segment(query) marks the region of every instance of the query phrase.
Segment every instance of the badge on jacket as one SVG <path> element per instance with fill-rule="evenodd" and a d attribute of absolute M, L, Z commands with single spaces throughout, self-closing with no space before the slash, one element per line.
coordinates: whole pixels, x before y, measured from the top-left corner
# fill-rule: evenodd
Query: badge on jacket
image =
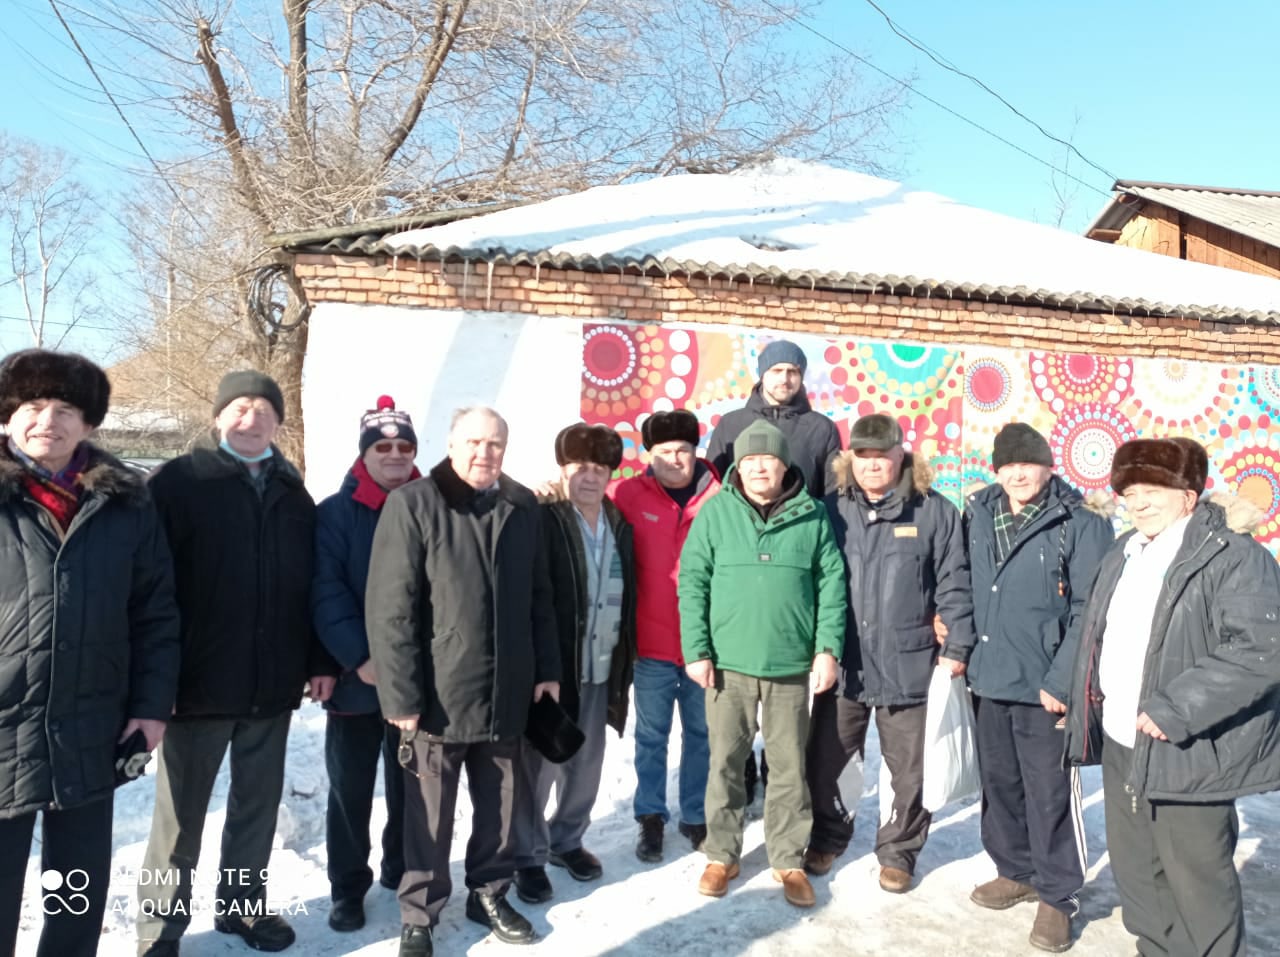
<path fill-rule="evenodd" d="M 918 537 L 918 530 L 916 526 L 895 526 L 894 531 L 895 538 L 900 537 L 914 538 Z"/>

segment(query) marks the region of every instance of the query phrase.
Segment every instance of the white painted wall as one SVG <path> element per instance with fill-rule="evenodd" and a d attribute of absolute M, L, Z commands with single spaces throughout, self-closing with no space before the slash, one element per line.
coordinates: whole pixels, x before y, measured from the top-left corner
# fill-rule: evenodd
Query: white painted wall
<path fill-rule="evenodd" d="M 578 318 L 533 316 L 505 313 L 443 311 L 392 306 L 320 303 L 312 314 L 302 393 L 306 430 L 307 486 L 317 499 L 335 491 L 358 454 L 359 418 L 383 393 L 393 396 L 399 408 L 411 413 L 419 440 L 418 464 L 424 473 L 446 455 L 447 426 L 454 408 L 481 403 L 496 408 L 510 424 L 510 442 L 504 469 L 516 479 L 530 484 L 555 475 L 554 437 L 563 426 L 580 419 L 582 321 Z"/>

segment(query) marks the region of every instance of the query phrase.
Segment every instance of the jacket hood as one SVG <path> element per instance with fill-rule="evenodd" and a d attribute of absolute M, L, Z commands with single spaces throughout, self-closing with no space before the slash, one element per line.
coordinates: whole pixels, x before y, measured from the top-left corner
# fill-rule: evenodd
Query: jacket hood
<path fill-rule="evenodd" d="M 1244 497 L 1223 491 L 1219 491 L 1201 499 L 1197 506 L 1198 508 L 1206 504 L 1217 506 L 1222 512 L 1222 521 L 1229 530 L 1238 533 L 1252 536 L 1265 518 L 1265 512 L 1252 502 Z"/>
<path fill-rule="evenodd" d="M 1113 494 L 1103 490 L 1093 490 L 1086 496 L 1055 473 L 1050 475 L 1048 482 L 1049 490 L 1047 504 L 1058 503 L 1069 510 L 1084 509 L 1110 521 L 1117 510 Z M 1005 492 L 998 482 L 993 482 L 972 492 L 966 496 L 966 504 L 981 507 L 994 514 L 998 502 Z"/>
<path fill-rule="evenodd" d="M 118 499 L 134 507 L 142 506 L 148 503 L 149 495 L 142 476 L 130 469 L 109 453 L 90 443 L 88 464 L 80 479 L 85 490 L 105 497 Z M 7 454 L 0 454 L 0 504 L 23 494 L 23 480 L 24 468 Z"/>
<path fill-rule="evenodd" d="M 933 482 L 936 473 L 930 464 L 915 458 L 914 453 L 908 452 L 904 455 L 899 479 L 894 491 L 900 496 L 907 497 L 913 492 L 922 496 L 931 495 Z M 839 452 L 832 462 L 832 472 L 836 480 L 838 494 L 843 494 L 850 490 L 858 488 L 853 477 L 852 463 L 856 456 L 856 452 L 851 450 Z"/>
<path fill-rule="evenodd" d="M 812 411 L 812 407 L 807 392 L 803 386 L 789 401 L 781 406 L 771 405 L 764 397 L 762 391 L 762 383 L 757 381 L 744 407 L 758 413 L 763 413 L 771 409 L 779 409 L 779 415 L 799 415 Z"/>
<path fill-rule="evenodd" d="M 205 478 L 236 471 L 243 466 L 241 462 L 222 450 L 216 429 L 212 429 L 197 438 L 191 445 L 192 466 L 197 477 Z M 272 443 L 272 459 L 277 475 L 281 476 L 288 484 L 302 488 L 303 482 L 300 471 L 287 459 L 276 445 Z"/>

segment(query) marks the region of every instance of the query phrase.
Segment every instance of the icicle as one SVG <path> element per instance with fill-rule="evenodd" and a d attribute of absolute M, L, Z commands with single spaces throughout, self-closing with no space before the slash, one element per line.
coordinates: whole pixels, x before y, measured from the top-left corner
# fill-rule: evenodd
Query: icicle
<path fill-rule="evenodd" d="M 462 298 L 467 298 L 469 294 L 470 272 L 470 268 L 471 264 L 469 259 L 464 260 L 464 267 L 462 293 Z"/>
<path fill-rule="evenodd" d="M 540 282 L 540 273 L 541 261 L 534 262 L 535 268 L 535 282 Z"/>
<path fill-rule="evenodd" d="M 492 290 L 492 286 L 494 271 L 494 264 L 491 259 L 488 263 L 485 298 L 485 308 L 487 312 L 491 309 Z"/>

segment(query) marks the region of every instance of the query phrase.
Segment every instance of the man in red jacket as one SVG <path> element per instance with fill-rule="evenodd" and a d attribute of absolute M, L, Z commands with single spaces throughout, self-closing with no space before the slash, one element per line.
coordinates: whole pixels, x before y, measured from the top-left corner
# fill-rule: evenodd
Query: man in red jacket
<path fill-rule="evenodd" d="M 696 513 L 720 487 L 715 471 L 695 454 L 699 439 L 699 421 L 687 410 L 654 413 L 642 424 L 642 440 L 652 459 L 646 473 L 617 482 L 611 489 L 613 501 L 633 528 L 637 579 L 637 655 L 633 682 L 636 717 L 636 792 L 633 809 L 641 830 L 635 853 L 643 862 L 661 861 L 665 823 L 669 818 L 666 794 L 668 741 L 671 733 L 674 706 L 679 703 L 682 739 L 679 775 L 680 831 L 697 849 L 706 837 L 704 805 L 709 756 L 703 689 L 686 676 L 682 654 L 677 597 L 679 555 Z"/>

